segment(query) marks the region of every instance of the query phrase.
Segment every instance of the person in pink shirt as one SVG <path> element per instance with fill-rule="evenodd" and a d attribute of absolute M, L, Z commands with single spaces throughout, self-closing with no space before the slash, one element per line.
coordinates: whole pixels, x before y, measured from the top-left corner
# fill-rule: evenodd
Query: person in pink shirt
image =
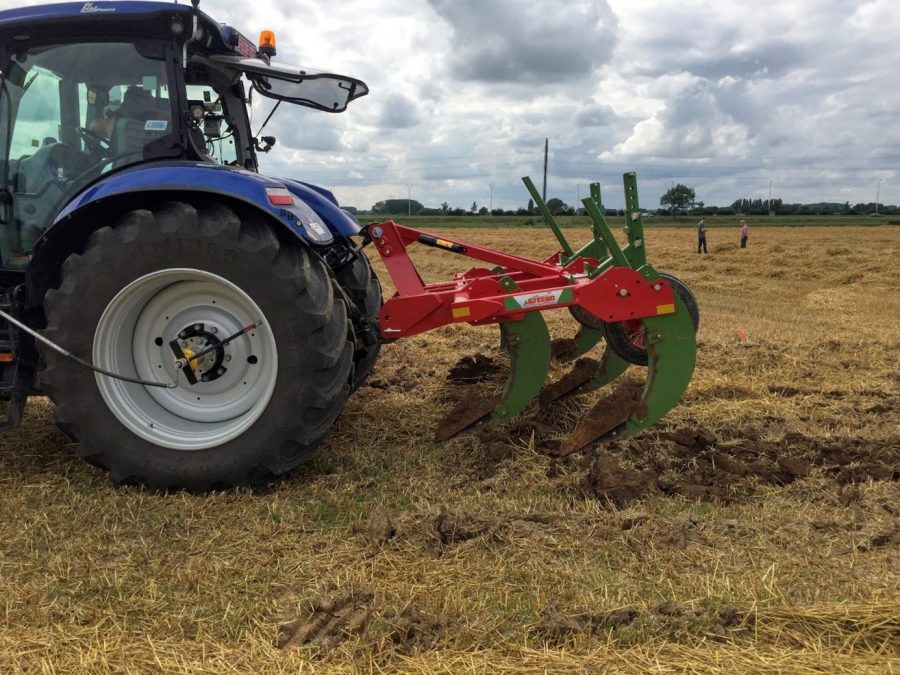
<path fill-rule="evenodd" d="M 742 219 L 740 222 L 740 248 L 746 248 L 749 232 L 749 227 L 746 221 Z"/>

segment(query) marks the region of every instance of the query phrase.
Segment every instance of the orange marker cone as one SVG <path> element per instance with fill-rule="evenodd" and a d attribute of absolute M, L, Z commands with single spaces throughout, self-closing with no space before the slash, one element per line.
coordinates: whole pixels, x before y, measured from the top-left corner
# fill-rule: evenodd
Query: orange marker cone
<path fill-rule="evenodd" d="M 739 342 L 743 344 L 746 340 L 745 341 L 746 336 L 745 329 L 743 325 L 744 324 L 739 324 L 738 329 L 738 334 Z"/>

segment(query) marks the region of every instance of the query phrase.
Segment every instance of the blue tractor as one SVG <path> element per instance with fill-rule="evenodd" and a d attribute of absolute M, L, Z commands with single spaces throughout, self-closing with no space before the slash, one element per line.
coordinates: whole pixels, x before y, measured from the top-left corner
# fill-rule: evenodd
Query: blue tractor
<path fill-rule="evenodd" d="M 199 491 L 262 483 L 293 468 L 316 450 L 350 394 L 369 373 L 379 351 L 377 316 L 383 300 L 378 282 L 361 248 L 360 226 L 328 190 L 298 181 L 265 177 L 257 172 L 257 153 L 268 151 L 276 139 L 251 130 L 247 104 L 253 95 L 336 114 L 367 92 L 366 84 L 354 78 L 276 64 L 274 35 L 264 32 L 259 45 L 200 11 L 195 0 L 193 6 L 162 2 L 77 2 L 0 11 L 0 259 L 0 392 L 8 402 L 5 429 L 19 425 L 28 395 L 44 393 L 55 402 L 55 423 L 78 443 L 82 458 L 107 470 L 114 482 Z"/>

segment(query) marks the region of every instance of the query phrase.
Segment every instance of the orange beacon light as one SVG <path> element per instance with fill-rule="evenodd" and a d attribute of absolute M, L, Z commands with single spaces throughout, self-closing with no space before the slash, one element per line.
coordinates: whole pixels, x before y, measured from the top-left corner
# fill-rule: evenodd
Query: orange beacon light
<path fill-rule="evenodd" d="M 259 40 L 259 52 L 269 57 L 272 57 L 276 55 L 276 40 L 274 32 L 269 30 L 265 30 L 261 32 Z"/>

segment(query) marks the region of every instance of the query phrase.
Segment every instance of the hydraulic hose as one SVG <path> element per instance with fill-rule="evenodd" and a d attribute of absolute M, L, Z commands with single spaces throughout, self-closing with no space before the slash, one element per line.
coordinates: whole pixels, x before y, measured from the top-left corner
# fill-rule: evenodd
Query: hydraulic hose
<path fill-rule="evenodd" d="M 166 383 L 149 381 L 118 374 L 99 367 L 89 362 L 84 360 L 43 336 L 23 323 L 4 311 L 0 310 L 0 317 L 29 335 L 43 343 L 58 353 L 95 372 L 111 378 L 140 385 L 172 389 L 177 388 L 177 381 Z"/>

